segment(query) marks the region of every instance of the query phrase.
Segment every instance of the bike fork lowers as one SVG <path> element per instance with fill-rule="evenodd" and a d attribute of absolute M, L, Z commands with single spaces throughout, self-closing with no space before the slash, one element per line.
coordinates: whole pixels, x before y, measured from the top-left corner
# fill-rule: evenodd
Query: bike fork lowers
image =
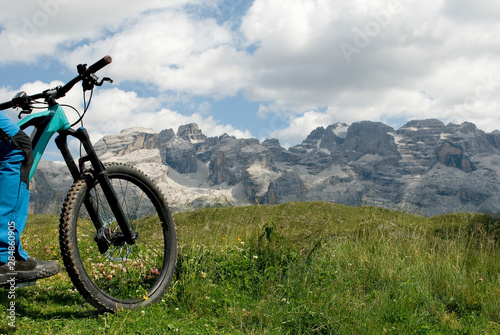
<path fill-rule="evenodd" d="M 106 252 L 110 244 L 123 245 L 124 243 L 133 244 L 138 237 L 137 232 L 133 231 L 129 222 L 121 206 L 119 205 L 116 194 L 113 188 L 103 165 L 98 158 L 90 141 L 88 133 L 85 128 L 80 128 L 76 130 L 70 129 L 61 132 L 55 141 L 57 146 L 61 152 L 73 178 L 75 181 L 79 179 L 83 172 L 85 162 L 89 160 L 93 168 L 95 178 L 98 180 L 112 212 L 121 230 L 123 236 L 114 237 L 113 241 L 110 240 L 109 232 L 106 231 L 106 228 L 99 214 L 98 206 L 90 196 L 85 199 L 84 203 L 97 231 L 95 239 L 102 254 Z M 81 142 L 86 152 L 87 156 L 80 158 L 79 167 L 77 167 L 69 150 L 67 144 L 67 135 L 75 137 Z"/>

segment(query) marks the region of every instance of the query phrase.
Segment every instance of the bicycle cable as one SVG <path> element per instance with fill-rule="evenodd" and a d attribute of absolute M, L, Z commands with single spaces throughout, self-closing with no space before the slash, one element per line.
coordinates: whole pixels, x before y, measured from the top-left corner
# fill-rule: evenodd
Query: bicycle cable
<path fill-rule="evenodd" d="M 80 119 L 81 117 L 81 116 L 78 110 L 73 106 L 66 104 L 60 104 L 61 107 L 68 107 L 74 110 L 77 114 Z"/>
<path fill-rule="evenodd" d="M 93 94 L 93 90 L 92 88 L 88 103 L 86 101 L 85 90 L 83 93 L 83 97 L 84 103 L 83 101 L 84 109 L 83 114 L 80 115 L 79 112 L 77 112 L 79 117 L 77 121 L 76 121 L 70 126 L 72 127 L 81 122 L 81 126 L 83 127 L 83 119 L 86 113 L 87 112 L 91 102 Z"/>
<path fill-rule="evenodd" d="M 42 101 L 36 101 L 36 100 L 30 103 L 31 108 L 36 109 L 46 109 L 48 104 L 46 102 Z M 42 106 L 37 106 L 37 105 L 41 105 Z"/>
<path fill-rule="evenodd" d="M 89 107 L 92 100 L 93 94 L 93 89 L 92 87 L 88 103 L 86 101 L 85 89 L 83 92 L 83 100 L 84 110 L 81 116 L 80 115 L 78 112 L 79 118 L 75 123 L 74 123 L 70 126 L 72 127 L 79 122 L 81 122 L 81 127 L 83 127 L 83 118 L 88 110 Z M 82 143 L 80 142 L 79 154 L 81 158 L 82 156 Z"/>

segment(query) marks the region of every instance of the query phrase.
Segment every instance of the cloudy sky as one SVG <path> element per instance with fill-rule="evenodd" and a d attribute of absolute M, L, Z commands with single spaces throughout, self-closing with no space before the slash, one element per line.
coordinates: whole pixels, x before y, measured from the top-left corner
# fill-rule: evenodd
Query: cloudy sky
<path fill-rule="evenodd" d="M 108 53 L 114 62 L 97 74 L 113 78 L 114 83 L 96 90 L 85 124 L 91 132 L 93 140 L 135 126 L 152 128 L 157 131 L 195 121 L 209 137 L 226 133 L 239 137 L 278 138 L 285 147 L 299 143 L 315 128 L 338 122 L 352 123 L 363 120 L 381 121 L 397 128 L 412 119 L 438 118 L 445 122 L 459 123 L 470 120 L 486 132 L 500 128 L 500 2 L 491 0 L 423 0 L 419 1 L 327 0 L 141 0 L 78 1 L 74 0 L 3 1 L 0 17 L 0 101 L 8 100 L 20 89 L 32 93 L 63 83 L 74 77 L 77 63 L 92 63 Z M 83 94 L 75 88 L 63 101 L 80 108 Z M 6 112 L 14 120 L 18 114 Z"/>

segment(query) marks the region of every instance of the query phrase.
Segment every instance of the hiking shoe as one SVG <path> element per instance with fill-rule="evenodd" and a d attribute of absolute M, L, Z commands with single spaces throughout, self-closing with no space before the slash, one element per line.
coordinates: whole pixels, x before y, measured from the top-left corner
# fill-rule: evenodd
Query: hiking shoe
<path fill-rule="evenodd" d="M 27 260 L 17 260 L 11 263 L 5 263 L 0 266 L 0 287 L 14 280 L 16 283 L 32 281 L 38 279 L 46 278 L 57 274 L 60 270 L 59 264 L 55 261 L 49 261 L 37 260 L 29 256 Z"/>

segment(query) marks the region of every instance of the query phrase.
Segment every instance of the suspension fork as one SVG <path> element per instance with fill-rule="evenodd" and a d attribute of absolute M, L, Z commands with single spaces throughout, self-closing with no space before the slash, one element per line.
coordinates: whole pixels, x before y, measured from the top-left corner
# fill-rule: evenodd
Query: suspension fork
<path fill-rule="evenodd" d="M 107 173 L 103 165 L 96 155 L 93 145 L 91 143 L 88 133 L 85 128 L 79 128 L 75 130 L 71 128 L 61 132 L 55 140 L 57 146 L 61 152 L 71 174 L 75 181 L 79 179 L 83 172 L 84 162 L 89 161 L 93 168 L 95 177 L 98 181 L 109 204 L 112 212 L 120 228 L 123 235 L 123 241 L 114 241 L 118 243 L 123 242 L 130 244 L 134 244 L 139 235 L 133 230 L 121 206 L 119 205 L 116 194 L 112 186 Z M 110 245 L 110 241 L 101 240 L 101 244 L 98 240 L 100 235 L 104 236 L 104 223 L 99 215 L 97 205 L 91 197 L 86 197 L 84 203 L 97 231 L 96 241 L 98 242 L 100 252 L 104 253 Z M 81 142 L 86 152 L 87 156 L 80 158 L 80 169 L 76 164 L 68 148 L 67 141 L 68 135 L 75 137 Z"/>

